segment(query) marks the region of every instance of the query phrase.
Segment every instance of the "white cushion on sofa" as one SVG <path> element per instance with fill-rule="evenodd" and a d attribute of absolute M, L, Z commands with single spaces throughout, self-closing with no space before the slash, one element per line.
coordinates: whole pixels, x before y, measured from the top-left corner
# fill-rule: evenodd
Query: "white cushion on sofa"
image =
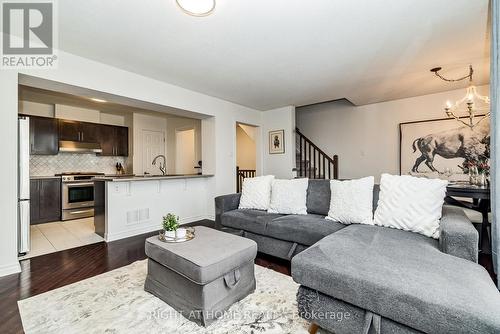
<path fill-rule="evenodd" d="M 439 238 L 439 223 L 442 213 L 442 208 L 446 194 L 447 180 L 420 178 L 406 175 L 402 176 L 398 176 L 386 174 L 382 174 L 380 188 L 380 192 L 378 204 L 374 218 L 374 224 L 418 233 L 434 238 Z"/>
<path fill-rule="evenodd" d="M 275 179 L 272 184 L 271 196 L 271 200 L 268 212 L 272 213 L 288 214 L 307 215 L 307 209 L 306 202 L 307 198 L 308 180 L 307 178 L 300 178 L 302 179 L 283 180 L 279 179 Z"/>
<path fill-rule="evenodd" d="M 327 219 L 339 222 L 345 224 L 373 224 L 373 198 L 374 176 L 353 180 L 348 180 L 344 181 L 334 180 L 330 181 L 331 196 L 330 207 L 328 214 Z"/>
<path fill-rule="evenodd" d="M 240 198 L 239 209 L 250 209 L 267 210 L 269 207 L 271 196 L 271 186 L 274 179 L 274 175 L 268 175 L 266 176 L 262 176 L 251 178 L 245 178 L 243 182 L 241 200 Z"/>

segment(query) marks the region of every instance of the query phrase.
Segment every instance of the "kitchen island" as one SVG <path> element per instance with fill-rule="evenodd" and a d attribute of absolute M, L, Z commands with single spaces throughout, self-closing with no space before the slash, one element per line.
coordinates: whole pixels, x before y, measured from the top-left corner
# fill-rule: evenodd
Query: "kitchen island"
<path fill-rule="evenodd" d="M 162 217 L 168 213 L 172 213 L 180 217 L 181 224 L 208 218 L 213 219 L 213 196 L 208 189 L 212 189 L 213 175 L 188 174 L 190 175 L 158 175 L 144 176 L 102 177 L 95 179 L 95 214 L 94 218 L 96 233 L 102 236 L 107 242 L 161 229 Z"/>

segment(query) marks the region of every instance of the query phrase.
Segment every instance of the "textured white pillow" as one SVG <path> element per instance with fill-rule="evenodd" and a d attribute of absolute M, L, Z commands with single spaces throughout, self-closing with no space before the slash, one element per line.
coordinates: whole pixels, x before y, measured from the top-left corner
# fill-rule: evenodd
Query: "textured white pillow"
<path fill-rule="evenodd" d="M 267 210 L 269 207 L 271 195 L 271 186 L 274 179 L 274 175 L 266 175 L 268 176 L 263 176 L 251 178 L 245 178 L 243 182 L 241 199 L 240 197 L 239 209 L 250 209 Z"/>
<path fill-rule="evenodd" d="M 398 176 L 386 174 L 382 174 L 380 188 L 380 192 L 378 204 L 373 222 L 377 225 L 388 227 L 419 233 L 434 238 L 439 238 L 439 223 L 441 216 L 448 181 L 444 180 L 421 178 L 409 176 Z"/>
<path fill-rule="evenodd" d="M 360 178 L 362 179 L 341 181 L 337 180 L 331 180 L 330 185 L 331 193 L 330 208 L 326 219 L 336 221 L 345 224 L 373 224 L 373 198 L 374 176 Z"/>
<path fill-rule="evenodd" d="M 282 180 L 275 179 L 272 184 L 271 196 L 271 200 L 268 212 L 272 213 L 289 214 L 306 215 L 307 211 L 306 202 L 307 198 L 308 178 L 300 178 L 302 179 Z"/>

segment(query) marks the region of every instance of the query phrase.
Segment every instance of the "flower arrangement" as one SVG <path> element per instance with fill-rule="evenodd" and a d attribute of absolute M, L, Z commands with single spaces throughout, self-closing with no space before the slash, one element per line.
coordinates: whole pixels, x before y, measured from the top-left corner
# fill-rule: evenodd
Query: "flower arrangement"
<path fill-rule="evenodd" d="M 488 159 L 469 160 L 465 159 L 461 167 L 464 173 L 464 174 L 468 174 L 471 171 L 477 170 L 477 173 L 489 175 L 489 172 L 490 168 Z"/>
<path fill-rule="evenodd" d="M 163 220 L 162 224 L 163 230 L 167 232 L 170 231 L 175 231 L 178 229 L 179 225 L 179 217 L 171 213 L 168 213 L 167 215 L 163 217 Z"/>

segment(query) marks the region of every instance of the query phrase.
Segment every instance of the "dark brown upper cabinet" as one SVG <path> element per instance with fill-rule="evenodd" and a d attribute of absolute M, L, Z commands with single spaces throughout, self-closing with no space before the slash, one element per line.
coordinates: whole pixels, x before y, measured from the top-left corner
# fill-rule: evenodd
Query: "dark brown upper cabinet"
<path fill-rule="evenodd" d="M 128 156 L 128 127 L 108 125 L 52 118 L 34 116 L 30 116 L 30 154 L 37 155 L 57 155 L 59 152 L 59 141 L 72 141 L 92 143 L 99 143 L 102 149 L 101 156 Z"/>
<path fill-rule="evenodd" d="M 30 116 L 30 154 L 35 155 L 57 155 L 59 151 L 59 143 L 58 120 L 53 118 Z"/>
<path fill-rule="evenodd" d="M 99 141 L 101 126 L 100 124 L 88 123 L 81 123 L 81 141 L 84 142 L 89 142 L 94 143 L 99 142 Z"/>
<path fill-rule="evenodd" d="M 100 124 L 82 122 L 78 121 L 59 119 L 59 139 L 62 140 L 69 141 L 88 142 L 95 143 L 99 142 L 100 128 Z"/>
<path fill-rule="evenodd" d="M 115 135 L 116 155 L 119 156 L 128 156 L 128 147 L 129 143 L 128 134 L 128 127 L 115 126 Z"/>
<path fill-rule="evenodd" d="M 128 128 L 126 127 L 107 125 L 101 125 L 100 145 L 103 152 L 99 155 L 106 156 L 128 156 Z"/>
<path fill-rule="evenodd" d="M 59 122 L 59 138 L 60 140 L 71 141 L 80 141 L 80 122 L 76 121 L 68 120 L 64 120 L 60 119 Z"/>

